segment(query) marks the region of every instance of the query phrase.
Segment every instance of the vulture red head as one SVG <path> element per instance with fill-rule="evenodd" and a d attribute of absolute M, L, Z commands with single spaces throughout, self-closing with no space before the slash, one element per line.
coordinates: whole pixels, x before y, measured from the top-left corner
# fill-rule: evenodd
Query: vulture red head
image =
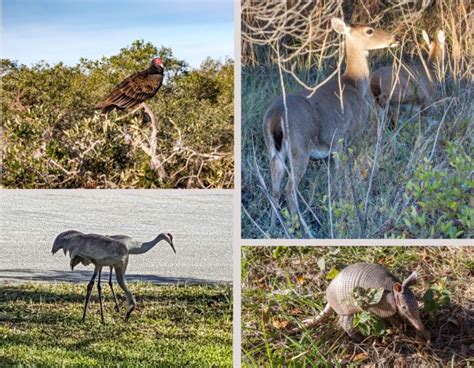
<path fill-rule="evenodd" d="M 153 60 L 152 58 L 152 63 L 154 66 L 163 68 L 164 66 L 163 62 L 161 58 L 154 58 Z"/>

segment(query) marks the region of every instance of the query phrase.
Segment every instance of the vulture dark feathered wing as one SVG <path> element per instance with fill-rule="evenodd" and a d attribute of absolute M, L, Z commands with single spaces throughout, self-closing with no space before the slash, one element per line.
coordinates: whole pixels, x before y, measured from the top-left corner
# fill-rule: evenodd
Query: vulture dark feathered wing
<path fill-rule="evenodd" d="M 131 109 L 139 105 L 146 100 L 153 97 L 158 91 L 162 85 L 164 68 L 162 60 L 159 58 L 154 58 L 151 62 L 150 67 L 143 71 L 133 74 L 125 79 L 111 91 L 105 100 L 95 105 L 95 109 L 102 109 L 102 112 L 106 113 L 114 109 L 125 110 Z"/>

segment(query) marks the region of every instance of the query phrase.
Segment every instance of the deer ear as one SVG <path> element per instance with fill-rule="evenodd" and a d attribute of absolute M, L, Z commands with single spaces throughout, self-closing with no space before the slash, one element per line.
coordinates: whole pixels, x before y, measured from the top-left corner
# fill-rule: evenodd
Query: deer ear
<path fill-rule="evenodd" d="M 425 42 L 429 47 L 430 44 L 430 40 L 428 35 L 426 31 L 424 30 L 422 30 L 422 36 Z"/>
<path fill-rule="evenodd" d="M 402 291 L 402 286 L 401 284 L 397 282 L 397 284 L 396 282 L 393 286 L 393 291 L 396 293 L 401 293 Z"/>
<path fill-rule="evenodd" d="M 437 34 L 437 38 L 439 43 L 444 44 L 445 42 L 445 32 L 442 30 L 438 30 Z"/>
<path fill-rule="evenodd" d="M 331 21 L 331 25 L 334 31 L 335 30 L 337 33 L 342 34 L 347 34 L 350 29 L 350 26 L 346 25 L 344 21 L 342 19 L 338 18 L 332 18 Z"/>
<path fill-rule="evenodd" d="M 413 271 L 411 275 L 409 276 L 403 281 L 402 286 L 403 288 L 408 287 L 412 285 L 416 284 L 417 280 L 417 275 L 416 271 Z"/>

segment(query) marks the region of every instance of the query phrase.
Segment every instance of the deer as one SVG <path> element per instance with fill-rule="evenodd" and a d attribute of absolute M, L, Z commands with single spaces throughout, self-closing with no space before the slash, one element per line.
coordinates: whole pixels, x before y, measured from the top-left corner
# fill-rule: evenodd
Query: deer
<path fill-rule="evenodd" d="M 269 157 L 272 185 L 271 197 L 275 206 L 279 207 L 281 183 L 287 171 L 289 176 L 285 191 L 286 201 L 292 217 L 299 212 L 296 190 L 306 171 L 310 159 L 324 159 L 329 157 L 331 151 L 338 151 L 342 146 L 341 138 L 349 142 L 354 135 L 366 127 L 372 103 L 368 97 L 370 72 L 367 58 L 369 50 L 396 47 L 398 43 L 398 37 L 381 29 L 367 25 L 347 24 L 340 18 L 331 18 L 332 29 L 345 37 L 346 63 L 345 72 L 339 76 L 335 76 L 325 83 L 317 86 L 314 94 L 307 90 L 287 94 L 277 97 L 266 111 L 263 121 L 263 134 Z M 275 225 L 276 213 L 272 210 L 271 229 Z M 291 170 L 287 170 L 285 163 L 288 158 Z"/>
<path fill-rule="evenodd" d="M 385 66 L 378 69 L 372 73 L 370 83 L 371 90 L 376 102 L 379 107 L 385 107 L 387 103 L 392 106 L 404 105 L 406 106 L 411 105 L 418 111 L 424 111 L 432 102 L 437 93 L 438 81 L 437 74 L 442 77 L 442 65 L 444 61 L 445 49 L 445 34 L 443 30 L 438 30 L 435 39 L 431 40 L 425 30 L 422 30 L 422 36 L 424 40 L 429 47 L 429 55 L 426 65 L 421 64 L 415 65 L 402 65 L 398 72 L 391 66 Z"/>

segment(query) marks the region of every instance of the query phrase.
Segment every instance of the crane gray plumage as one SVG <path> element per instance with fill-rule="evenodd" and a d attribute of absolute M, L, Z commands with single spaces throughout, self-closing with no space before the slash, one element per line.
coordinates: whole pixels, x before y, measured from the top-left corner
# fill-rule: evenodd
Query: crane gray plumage
<path fill-rule="evenodd" d="M 173 242 L 173 236 L 169 233 L 161 233 L 153 241 L 141 243 L 123 235 L 109 236 L 105 236 L 97 234 L 85 234 L 81 232 L 73 230 L 69 230 L 62 233 L 57 236 L 53 244 L 52 251 L 53 255 L 58 251 L 62 249 L 65 255 L 69 254 L 70 260 L 70 264 L 72 271 L 77 264 L 81 263 L 86 266 L 93 264 L 95 267 L 93 275 L 88 285 L 82 321 L 84 322 L 88 304 L 96 276 L 98 275 L 98 282 L 97 286 L 99 295 L 100 309 L 102 322 L 104 321 L 103 314 L 100 280 L 102 268 L 106 266 L 110 267 L 110 274 L 109 283 L 115 302 L 115 309 L 119 311 L 117 299 L 112 286 L 112 269 L 115 270 L 116 278 L 119 285 L 125 293 L 127 298 L 128 308 L 126 316 L 126 321 L 137 304 L 135 299 L 128 287 L 125 279 L 125 275 L 128 264 L 129 255 L 145 253 L 161 241 L 164 240 L 169 243 L 175 253 L 176 253 Z"/>
<path fill-rule="evenodd" d="M 418 303 L 415 296 L 409 287 L 416 283 L 417 275 L 415 271 L 402 283 L 381 265 L 365 263 L 357 263 L 344 268 L 331 282 L 326 290 L 327 303 L 323 311 L 315 318 L 303 321 L 303 325 L 307 328 L 312 327 L 318 324 L 334 311 L 339 315 L 339 323 L 352 339 L 361 340 L 361 335 L 354 330 L 353 323 L 354 314 L 363 311 L 367 311 L 379 317 L 389 319 L 397 327 L 401 327 L 395 315 L 399 315 L 411 323 L 422 337 L 429 341 L 429 333 L 424 326 L 420 318 Z M 364 290 L 377 289 L 384 292 L 377 303 L 362 306 L 355 291 L 358 287 Z M 300 332 L 301 328 L 295 328 L 289 331 L 289 336 Z"/>

